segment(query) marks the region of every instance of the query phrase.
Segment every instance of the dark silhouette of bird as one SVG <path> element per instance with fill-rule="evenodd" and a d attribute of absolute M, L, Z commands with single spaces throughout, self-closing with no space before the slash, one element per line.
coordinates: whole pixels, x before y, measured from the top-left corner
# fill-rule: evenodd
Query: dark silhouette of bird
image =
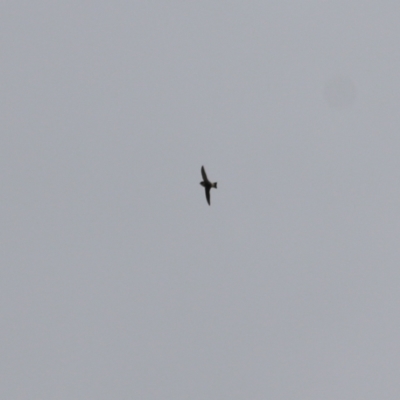
<path fill-rule="evenodd" d="M 205 188 L 205 192 L 207 201 L 210 206 L 210 192 L 211 188 L 217 188 L 217 182 L 211 183 L 208 179 L 205 171 L 204 166 L 202 166 L 201 171 L 203 181 L 199 183 Z"/>

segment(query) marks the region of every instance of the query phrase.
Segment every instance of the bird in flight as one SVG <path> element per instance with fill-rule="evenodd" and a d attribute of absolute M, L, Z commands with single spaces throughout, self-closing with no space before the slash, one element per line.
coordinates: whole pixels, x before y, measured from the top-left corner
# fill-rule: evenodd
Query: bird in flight
<path fill-rule="evenodd" d="M 205 171 L 204 166 L 202 166 L 201 171 L 203 181 L 199 183 L 205 188 L 205 192 L 207 201 L 210 206 L 210 192 L 211 188 L 217 188 L 217 182 L 211 183 L 208 179 Z"/>

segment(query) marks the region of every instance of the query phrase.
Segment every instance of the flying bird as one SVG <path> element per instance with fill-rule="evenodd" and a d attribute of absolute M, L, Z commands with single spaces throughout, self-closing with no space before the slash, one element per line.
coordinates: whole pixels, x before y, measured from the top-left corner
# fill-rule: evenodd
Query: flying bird
<path fill-rule="evenodd" d="M 202 166 L 201 171 L 203 181 L 199 183 L 205 188 L 205 192 L 207 201 L 210 206 L 210 192 L 211 188 L 217 188 L 217 182 L 211 183 L 208 179 L 205 171 L 204 166 Z"/>

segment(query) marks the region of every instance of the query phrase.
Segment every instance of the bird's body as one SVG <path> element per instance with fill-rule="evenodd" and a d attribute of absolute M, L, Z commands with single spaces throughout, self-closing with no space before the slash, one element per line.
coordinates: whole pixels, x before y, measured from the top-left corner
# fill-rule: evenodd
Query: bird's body
<path fill-rule="evenodd" d="M 205 188 L 205 190 L 206 198 L 209 205 L 210 205 L 210 192 L 211 188 L 217 188 L 217 182 L 215 182 L 213 183 L 208 180 L 204 167 L 202 165 L 201 172 L 203 179 L 203 181 L 199 183 Z"/>

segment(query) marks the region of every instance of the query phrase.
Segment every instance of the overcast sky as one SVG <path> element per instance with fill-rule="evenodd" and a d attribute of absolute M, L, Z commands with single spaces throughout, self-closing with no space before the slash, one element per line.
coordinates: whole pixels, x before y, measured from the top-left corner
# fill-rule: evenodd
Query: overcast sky
<path fill-rule="evenodd" d="M 400 52 L 400 3 L 393 1 L 58 1 L 3 1 L 0 10 L 0 71 L 1 93 L 0 170 L 1 263 L 0 270 L 0 398 L 9 399 L 266 400 L 355 400 L 400 399 Z M 211 191 L 211 207 L 207 204 L 201 182 L 201 165 L 219 188 Z"/>

